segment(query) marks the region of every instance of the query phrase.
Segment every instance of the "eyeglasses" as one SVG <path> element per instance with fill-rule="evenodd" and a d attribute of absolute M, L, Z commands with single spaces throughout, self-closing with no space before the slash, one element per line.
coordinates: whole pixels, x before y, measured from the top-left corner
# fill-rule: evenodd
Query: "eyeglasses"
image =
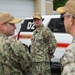
<path fill-rule="evenodd" d="M 75 16 L 70 15 L 63 15 L 62 13 L 60 17 L 63 22 L 65 17 L 69 17 L 72 16 L 73 19 L 75 19 Z"/>

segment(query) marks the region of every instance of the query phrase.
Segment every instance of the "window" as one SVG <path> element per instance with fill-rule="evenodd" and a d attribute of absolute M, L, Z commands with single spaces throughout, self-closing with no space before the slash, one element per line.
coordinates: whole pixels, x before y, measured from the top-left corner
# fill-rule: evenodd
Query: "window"
<path fill-rule="evenodd" d="M 25 21 L 21 24 L 21 28 L 20 31 L 25 32 L 32 32 L 35 28 L 35 26 L 33 22 L 33 19 L 29 19 L 27 20 L 23 20 Z M 44 19 L 43 18 L 43 20 L 44 20 Z"/>
<path fill-rule="evenodd" d="M 21 30 L 19 31 L 26 32 L 32 32 L 35 28 L 34 24 L 32 19 L 27 19 L 29 20 L 25 20 L 21 25 Z"/>
<path fill-rule="evenodd" d="M 53 32 L 65 33 L 65 30 L 63 20 L 62 22 L 60 18 L 54 18 L 52 19 L 51 19 L 48 25 L 48 26 L 51 30 Z"/>

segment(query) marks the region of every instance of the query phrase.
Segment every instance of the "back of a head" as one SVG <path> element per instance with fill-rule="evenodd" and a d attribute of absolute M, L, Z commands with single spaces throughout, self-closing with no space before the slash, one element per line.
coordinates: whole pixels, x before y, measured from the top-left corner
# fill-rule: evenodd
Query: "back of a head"
<path fill-rule="evenodd" d="M 0 15 L 0 24 L 4 23 L 10 20 L 14 19 L 14 17 L 8 13 L 6 12 L 1 12 Z"/>
<path fill-rule="evenodd" d="M 0 24 L 5 23 L 15 23 L 13 24 L 18 23 L 23 19 L 17 18 L 19 19 L 15 19 L 12 15 L 7 12 L 0 12 Z"/>
<path fill-rule="evenodd" d="M 68 12 L 74 15 L 75 15 L 75 0 L 68 0 L 63 7 L 61 7 L 57 8 L 57 12 L 61 14 L 65 12 Z"/>

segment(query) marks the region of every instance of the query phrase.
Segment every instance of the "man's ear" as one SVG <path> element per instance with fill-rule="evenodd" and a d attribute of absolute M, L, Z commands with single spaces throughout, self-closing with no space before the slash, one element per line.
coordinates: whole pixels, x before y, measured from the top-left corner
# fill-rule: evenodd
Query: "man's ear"
<path fill-rule="evenodd" d="M 2 28 L 3 24 L 0 24 L 0 28 Z"/>
<path fill-rule="evenodd" d="M 0 29 L 3 30 L 4 28 L 4 24 L 0 24 Z"/>
<path fill-rule="evenodd" d="M 74 25 L 74 20 L 72 16 L 69 20 L 70 21 L 70 25 Z"/>

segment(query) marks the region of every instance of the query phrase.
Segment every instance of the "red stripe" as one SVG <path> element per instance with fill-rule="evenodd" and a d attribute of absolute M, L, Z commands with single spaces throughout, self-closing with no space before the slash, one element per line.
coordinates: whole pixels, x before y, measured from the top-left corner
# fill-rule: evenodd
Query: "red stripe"
<path fill-rule="evenodd" d="M 57 44 L 57 48 L 58 47 L 66 48 L 69 44 L 70 43 L 64 43 L 58 42 Z M 31 39 L 31 36 L 33 35 L 23 34 L 18 36 L 20 37 L 18 38 L 26 38 Z"/>
<path fill-rule="evenodd" d="M 66 48 L 69 44 L 70 43 L 57 43 L 57 47 L 62 47 Z"/>
<path fill-rule="evenodd" d="M 24 38 L 31 39 L 32 35 L 24 34 L 23 35 L 19 35 L 19 38 Z"/>
<path fill-rule="evenodd" d="M 19 38 L 22 38 L 22 35 L 19 35 Z"/>

